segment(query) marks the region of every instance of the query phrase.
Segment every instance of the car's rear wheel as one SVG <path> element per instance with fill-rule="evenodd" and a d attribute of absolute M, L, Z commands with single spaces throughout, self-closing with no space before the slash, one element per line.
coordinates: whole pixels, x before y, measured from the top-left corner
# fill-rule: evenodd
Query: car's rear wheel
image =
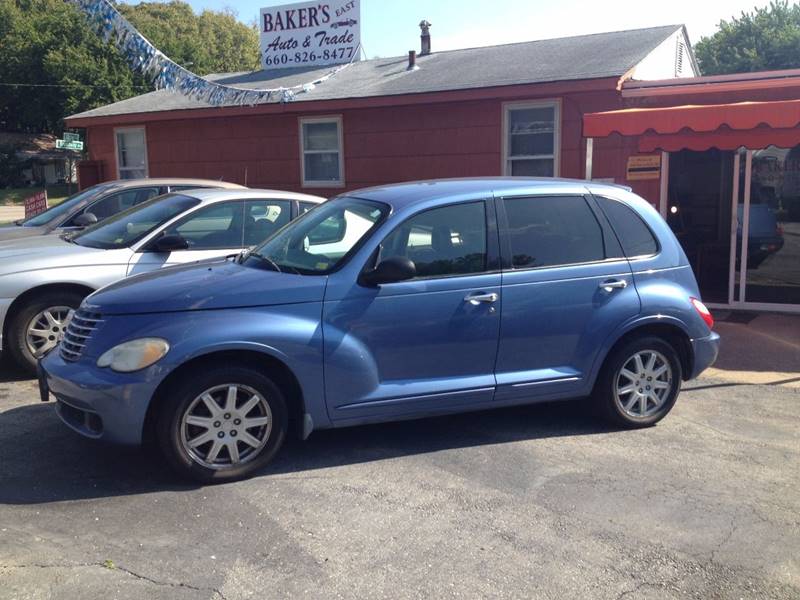
<path fill-rule="evenodd" d="M 17 311 L 12 317 L 7 330 L 9 338 L 7 348 L 12 359 L 17 365 L 31 373 L 35 373 L 37 361 L 55 348 L 69 323 L 73 311 L 79 307 L 84 297 L 79 293 L 68 291 L 52 291 L 33 298 Z"/>
<path fill-rule="evenodd" d="M 169 464 L 181 475 L 205 483 L 232 481 L 246 477 L 266 465 L 275 455 L 284 441 L 289 423 L 285 399 L 279 387 L 259 371 L 243 367 L 219 367 L 198 375 L 186 376 L 168 389 L 157 419 L 156 428 L 159 445 Z"/>
<path fill-rule="evenodd" d="M 668 414 L 676 402 L 682 379 L 681 361 L 673 346 L 661 338 L 648 336 L 634 339 L 614 351 L 607 360 L 598 382 L 595 396 L 605 417 L 614 424 L 630 428 L 645 427 L 655 424 Z"/>

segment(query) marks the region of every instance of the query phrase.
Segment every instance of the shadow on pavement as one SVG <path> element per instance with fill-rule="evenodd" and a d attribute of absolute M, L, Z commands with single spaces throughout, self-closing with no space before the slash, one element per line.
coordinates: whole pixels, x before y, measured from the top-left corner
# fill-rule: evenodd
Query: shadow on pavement
<path fill-rule="evenodd" d="M 32 379 L 32 375 L 14 364 L 8 357 L 0 353 L 0 384 L 27 380 Z"/>
<path fill-rule="evenodd" d="M 139 494 L 166 490 L 186 491 L 198 488 L 177 479 L 154 450 L 113 446 L 82 438 L 62 425 L 55 414 L 53 403 L 22 406 L 0 413 L 0 443 L 3 449 L 0 464 L 0 504 L 32 504 Z M 561 402 L 470 413 L 420 420 L 315 432 L 306 442 L 291 437 L 274 461 L 259 475 L 266 486 L 271 475 L 294 473 L 459 448 L 563 436 L 589 435 L 610 431 L 603 424 L 587 414 L 585 405 L 578 402 Z"/>

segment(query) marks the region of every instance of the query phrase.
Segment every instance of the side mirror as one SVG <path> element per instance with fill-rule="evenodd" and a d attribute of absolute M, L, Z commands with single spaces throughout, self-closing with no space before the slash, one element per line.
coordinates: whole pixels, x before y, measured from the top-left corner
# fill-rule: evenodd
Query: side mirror
<path fill-rule="evenodd" d="M 378 285 L 408 280 L 416 277 L 416 268 L 414 262 L 404 257 L 394 256 L 381 261 L 375 268 L 362 274 L 361 281 L 368 285 Z"/>
<path fill-rule="evenodd" d="M 86 212 L 76 217 L 73 222 L 75 226 L 80 227 L 86 227 L 97 223 L 98 221 L 96 215 L 90 212 Z"/>
<path fill-rule="evenodd" d="M 189 248 L 189 243 L 184 237 L 179 234 L 168 234 L 160 237 L 155 240 L 149 245 L 148 250 L 161 253 L 179 250 L 185 250 Z"/>

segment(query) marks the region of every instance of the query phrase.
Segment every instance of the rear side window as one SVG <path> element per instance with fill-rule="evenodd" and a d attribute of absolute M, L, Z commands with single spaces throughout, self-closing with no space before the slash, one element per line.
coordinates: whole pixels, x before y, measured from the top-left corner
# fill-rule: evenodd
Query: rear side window
<path fill-rule="evenodd" d="M 623 203 L 603 197 L 596 197 L 617 235 L 627 257 L 643 256 L 655 254 L 658 250 L 658 244 L 650 229 L 635 211 Z"/>
<path fill-rule="evenodd" d="M 582 196 L 563 196 L 555 197 L 538 196 L 534 197 L 505 199 L 504 204 L 508 222 L 508 236 L 511 248 L 512 268 L 529 268 L 555 266 L 600 261 L 606 258 L 604 232 L 594 213 Z"/>

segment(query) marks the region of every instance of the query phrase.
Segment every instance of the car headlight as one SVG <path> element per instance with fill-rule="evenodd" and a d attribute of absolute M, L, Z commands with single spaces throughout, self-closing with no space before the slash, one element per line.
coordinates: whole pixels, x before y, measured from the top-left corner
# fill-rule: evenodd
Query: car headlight
<path fill-rule="evenodd" d="M 141 338 L 122 343 L 112 348 L 100 356 L 96 364 L 100 368 L 110 367 L 113 371 L 124 372 L 133 372 L 150 366 L 162 358 L 169 350 L 169 345 L 166 340 L 159 338 Z"/>

